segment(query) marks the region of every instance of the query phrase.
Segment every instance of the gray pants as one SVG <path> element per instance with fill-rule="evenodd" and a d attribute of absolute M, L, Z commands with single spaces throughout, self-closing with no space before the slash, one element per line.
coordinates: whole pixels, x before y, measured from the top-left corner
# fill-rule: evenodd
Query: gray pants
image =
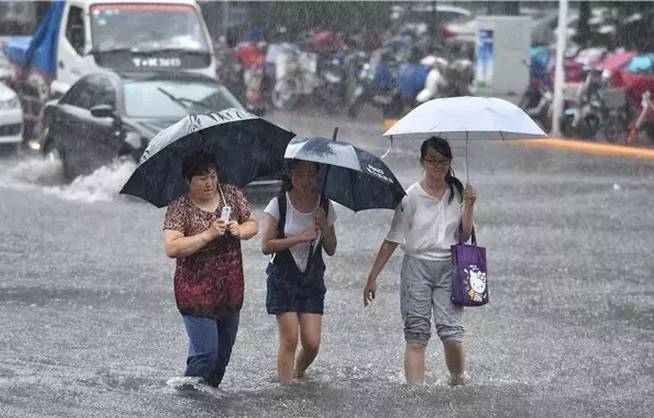
<path fill-rule="evenodd" d="M 431 336 L 431 322 L 432 310 L 437 333 L 442 342 L 452 341 L 461 342 L 463 338 L 462 314 L 463 310 L 462 306 L 455 305 L 450 301 L 452 277 L 450 260 L 427 260 L 405 255 L 402 263 L 401 272 L 400 306 L 404 325 L 404 333 L 406 342 L 426 346 Z"/>

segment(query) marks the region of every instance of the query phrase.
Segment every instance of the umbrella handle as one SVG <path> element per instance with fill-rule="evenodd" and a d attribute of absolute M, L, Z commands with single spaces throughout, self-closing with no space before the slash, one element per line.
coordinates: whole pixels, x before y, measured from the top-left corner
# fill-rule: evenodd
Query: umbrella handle
<path fill-rule="evenodd" d="M 391 135 L 390 139 L 389 146 L 387 150 L 385 152 L 380 158 L 380 159 L 384 159 L 390 152 L 392 148 L 393 142 L 393 138 Z"/>
<path fill-rule="evenodd" d="M 467 131 L 466 132 L 466 137 L 465 156 L 465 163 L 466 181 L 466 185 L 469 185 L 469 179 L 468 160 L 468 145 L 469 135 Z"/>

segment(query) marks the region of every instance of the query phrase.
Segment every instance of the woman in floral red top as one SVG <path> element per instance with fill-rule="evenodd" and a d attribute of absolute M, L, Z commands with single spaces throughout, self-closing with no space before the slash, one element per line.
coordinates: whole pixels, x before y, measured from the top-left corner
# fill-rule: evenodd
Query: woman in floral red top
<path fill-rule="evenodd" d="M 233 186 L 219 183 L 217 167 L 209 154 L 198 152 L 184 159 L 182 172 L 188 184 L 189 192 L 169 204 L 164 223 L 164 244 L 166 255 L 177 260 L 174 281 L 177 306 L 183 317 L 189 340 L 189 350 L 185 375 L 202 378 L 209 385 L 217 387 L 221 382 L 227 366 L 238 329 L 240 309 L 243 303 L 244 285 L 240 240 L 250 238 L 257 234 L 258 226 L 257 220 L 251 212 L 249 203 L 241 191 Z M 225 206 L 232 209 L 228 220 L 220 219 Z"/>

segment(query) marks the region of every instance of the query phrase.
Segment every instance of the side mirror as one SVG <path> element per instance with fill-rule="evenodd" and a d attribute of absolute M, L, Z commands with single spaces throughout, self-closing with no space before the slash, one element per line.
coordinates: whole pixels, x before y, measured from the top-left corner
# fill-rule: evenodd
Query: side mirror
<path fill-rule="evenodd" d="M 97 118 L 113 118 L 115 119 L 117 115 L 115 113 L 113 108 L 109 105 L 96 105 L 90 109 L 91 115 Z"/>

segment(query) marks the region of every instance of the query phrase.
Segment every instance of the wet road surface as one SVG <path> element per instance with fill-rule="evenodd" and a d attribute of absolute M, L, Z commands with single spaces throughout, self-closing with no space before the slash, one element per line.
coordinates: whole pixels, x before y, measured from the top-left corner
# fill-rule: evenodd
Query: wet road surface
<path fill-rule="evenodd" d="M 28 155 L 0 156 L 0 387 L 0 416 L 546 416 L 650 416 L 654 403 L 654 233 L 654 163 L 647 160 L 581 154 L 498 142 L 472 142 L 469 148 L 470 182 L 480 191 L 476 209 L 479 245 L 487 247 L 491 304 L 465 310 L 469 384 L 462 388 L 450 389 L 440 343 L 434 336 L 428 348 L 426 386 L 410 387 L 403 384 L 403 340 L 399 304 L 399 268 L 402 254 L 398 249 L 379 279 L 377 299 L 368 309 L 362 307 L 362 290 L 369 268 L 391 221 L 392 211 L 366 211 L 357 214 L 338 206 L 338 253 L 327 261 L 327 295 L 320 355 L 303 380 L 285 388 L 275 382 L 276 322 L 265 313 L 265 258 L 260 251 L 260 235 L 243 245 L 247 291 L 236 346 L 219 394 L 181 394 L 166 386 L 166 380 L 183 372 L 187 343 L 182 321 L 175 307 L 172 289 L 173 261 L 165 258 L 160 240 L 164 211 L 115 194 L 134 167 L 126 163 L 108 167 L 68 185 L 49 184 L 52 167 Z M 386 148 L 381 125 L 372 118 L 351 121 L 314 114 L 298 115 L 273 113 L 266 117 L 302 134 L 330 136 L 335 125 L 340 126 L 339 136 L 380 156 Z M 406 187 L 419 178 L 418 142 L 396 143 L 386 161 Z M 463 144 L 453 143 L 457 175 L 463 177 Z M 255 211 L 260 220 L 267 196 L 257 199 Z"/>

